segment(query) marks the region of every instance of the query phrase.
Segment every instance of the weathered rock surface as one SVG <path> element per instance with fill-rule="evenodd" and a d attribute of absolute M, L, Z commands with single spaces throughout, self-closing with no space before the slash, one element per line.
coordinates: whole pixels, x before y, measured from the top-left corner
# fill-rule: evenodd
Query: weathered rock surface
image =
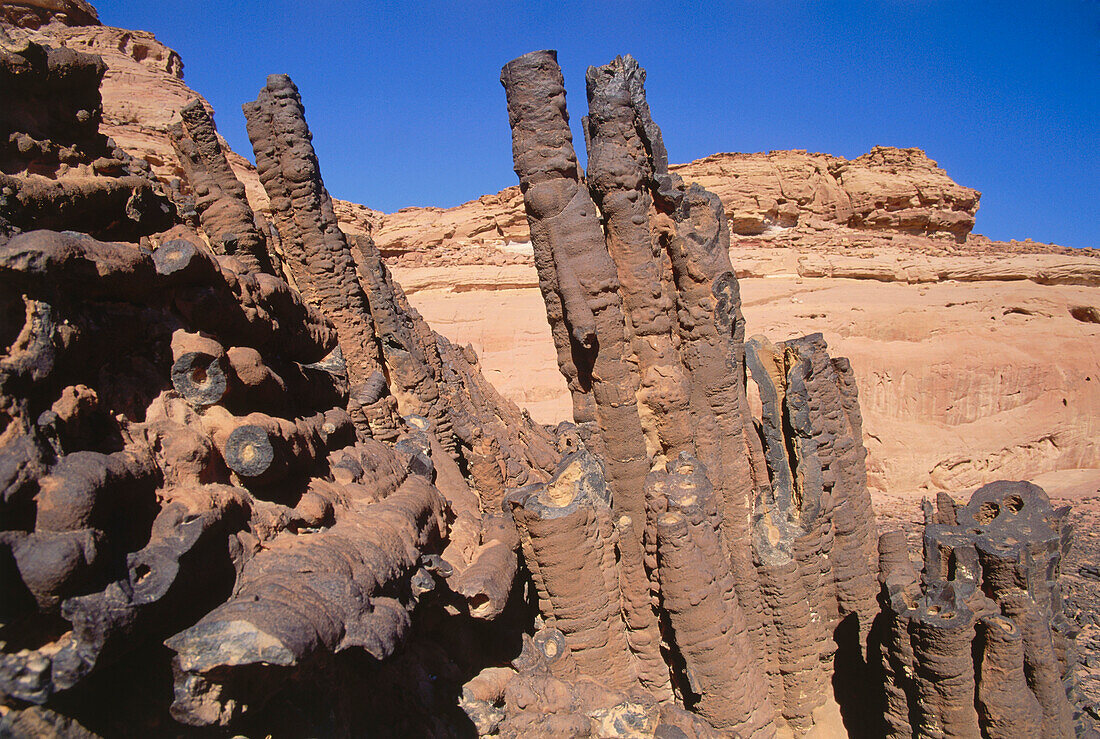
<path fill-rule="evenodd" d="M 925 499 L 924 566 L 919 580 L 910 562 L 901 531 L 882 535 L 879 546 L 882 613 L 876 626 L 876 638 L 888 696 L 884 718 L 886 736 L 1089 736 L 1093 720 L 1077 707 L 1077 626 L 1066 617 L 1060 582 L 1061 566 L 1074 538 L 1067 520 L 1069 507 L 1054 509 L 1043 489 L 1029 483 L 1001 481 L 978 488 L 964 507 L 941 493 L 935 508 Z"/>
<path fill-rule="evenodd" d="M 772 228 L 826 222 L 863 229 L 896 231 L 906 233 L 947 235 L 961 242 L 972 229 L 980 192 L 956 184 L 922 150 L 876 147 L 867 154 L 850 161 L 840 157 L 796 151 L 771 152 L 766 154 L 717 154 L 671 170 L 715 192 L 723 201 L 733 234 L 754 236 Z"/>
<path fill-rule="evenodd" d="M 559 368 L 571 387 L 578 451 L 563 460 L 550 480 L 508 495 L 545 624 L 562 633 L 561 678 L 592 678 L 619 690 L 643 687 L 655 698 L 668 700 L 667 677 L 676 700 L 721 731 L 756 737 L 835 731 L 842 718 L 854 727 L 866 722 L 852 696 L 869 687 L 863 648 L 875 611 L 870 516 L 855 385 L 846 361 L 830 358 L 819 335 L 788 342 L 779 349 L 756 337 L 746 344 L 738 282 L 729 259 L 729 233 L 719 198 L 669 172 L 662 138 L 645 102 L 644 72 L 629 55 L 588 71 L 588 176 L 583 178 L 572 152 L 562 77 L 554 52 L 541 50 L 516 58 L 501 70 L 513 136 L 513 154 L 531 230 L 542 295 L 554 336 Z M 750 381 L 763 405 L 755 420 L 748 397 Z M 648 469 L 639 506 L 635 465 Z"/>
<path fill-rule="evenodd" d="M 35 28 L 52 23 L 67 26 L 98 25 L 98 15 L 95 9 L 84 0 L 11 0 L 0 6 L 0 18 L 5 24 L 28 28 Z"/>
<path fill-rule="evenodd" d="M 1100 265 L 1094 256 L 1031 255 L 1005 250 L 958 247 L 961 255 L 929 257 L 914 253 L 926 240 L 906 236 L 904 241 L 842 230 L 847 244 L 814 245 L 812 233 L 733 239 L 730 258 L 738 273 L 746 321 L 777 339 L 821 331 L 832 349 L 851 359 L 861 399 L 872 489 L 902 491 L 969 488 L 1001 477 L 1024 477 L 1048 471 L 1083 468 L 1099 469 L 1100 359 L 1092 347 L 1100 337 L 1100 324 L 1089 321 L 1088 307 L 1100 304 L 1100 288 L 1086 282 Z M 453 339 L 478 347 L 487 374 L 501 390 L 546 423 L 568 417 L 569 401 L 563 381 L 555 374 L 547 327 L 531 323 L 541 304 L 532 267 L 509 265 L 494 267 L 394 267 L 412 302 L 431 324 Z M 1076 275 L 1069 284 L 1042 284 L 1035 279 L 1047 264 Z M 941 264 L 946 278 L 913 279 L 931 263 Z M 854 264 L 846 274 L 824 276 L 819 264 Z M 1008 269 L 1029 279 L 999 279 Z"/>
<path fill-rule="evenodd" d="M 98 85 L 106 70 L 100 58 L 64 48 L 47 47 L 25 40 L 0 39 L 0 82 L 8 95 L 0 120 L 0 233 L 9 236 L 20 231 L 68 226 L 103 237 L 137 238 L 170 226 L 174 210 L 143 162 L 132 158 L 99 132 L 102 108 Z"/>
<path fill-rule="evenodd" d="M 670 169 L 718 194 L 732 226 L 731 257 L 745 296 L 744 311 L 753 325 L 779 339 L 821 330 L 832 348 L 852 359 L 861 394 L 873 490 L 947 489 L 1057 469 L 1100 468 L 1096 421 L 1100 414 L 1100 364 L 1090 347 L 1097 337 L 1092 316 L 1099 304 L 1100 261 L 1093 250 L 1073 250 L 1032 242 L 993 242 L 971 234 L 960 244 L 956 237 L 972 228 L 977 192 L 955 184 L 919 150 L 882 148 L 852 160 L 802 152 L 715 155 Z M 570 402 L 555 363 L 538 293 L 527 224 L 517 186 L 453 208 L 407 208 L 389 215 L 337 199 L 332 204 L 344 232 L 371 236 L 417 308 L 431 323 L 458 344 L 473 344 L 493 385 L 545 423 L 568 418 Z M 167 133 L 180 108 L 200 96 L 182 83 L 179 58 L 144 32 L 54 22 L 27 33 L 102 55 L 107 66 L 103 87 L 104 131 L 166 181 L 183 176 Z M 270 214 L 267 195 L 245 159 L 225 151 L 257 214 Z M 993 353 L 1000 358 L 995 369 L 981 359 Z"/>
<path fill-rule="evenodd" d="M 588 70 L 588 173 L 580 171 L 570 140 L 562 79 L 552 52 L 532 52 L 503 70 L 527 226 L 558 367 L 569 384 L 574 425 L 541 426 L 487 383 L 476 355 L 430 330 L 388 270 L 412 235 L 379 249 L 366 208 L 333 202 L 321 181 L 302 102 L 290 78 L 276 74 L 246 110 L 266 200 L 247 200 L 202 100 L 187 98 L 166 200 L 104 200 L 96 223 L 79 220 L 91 211 L 10 210 L 0 241 L 0 418 L 0 733 L 179 733 L 185 724 L 219 732 L 355 735 L 368 725 L 399 735 L 596 736 L 830 736 L 851 732 L 963 736 L 1067 735 L 1089 731 L 1089 672 L 1078 686 L 1074 642 L 1082 608 L 1063 602 L 1058 573 L 1073 538 L 1065 516 L 1029 483 L 995 483 L 962 508 L 944 493 L 926 512 L 924 583 L 911 571 L 904 536 L 886 535 L 876 553 L 857 371 L 816 333 L 774 343 L 747 334 L 738 249 L 765 251 L 797 282 L 924 289 L 989 281 L 1025 289 L 1080 289 L 1065 314 L 1083 326 L 1096 324 L 1094 264 L 1046 250 L 1042 266 L 953 262 L 954 256 L 1005 249 L 969 238 L 977 193 L 956 186 L 918 152 L 878 149 L 854 162 L 752 165 L 777 182 L 721 198 L 672 170 L 644 96 L 644 71 L 628 56 Z M 122 173 L 161 198 L 152 177 L 99 132 L 98 60 L 25 43 L 27 35 L 99 28 L 89 7 L 61 1 L 29 3 L 2 16 L 24 34 L 5 50 L 4 67 L 45 82 L 18 88 L 7 162 L 17 192 L 44 166 L 66 166 L 101 190 Z M 454 211 L 434 213 L 446 240 L 510 234 L 516 222 L 490 219 L 463 230 Z M 524 285 L 522 248 L 502 258 L 487 240 L 472 253 Z M 886 266 L 853 262 L 852 233 L 874 250 L 889 242 L 900 254 Z M 906 335 L 888 296 L 871 296 L 883 336 Z M 968 478 L 967 462 L 953 462 L 932 483 L 950 489 Z M 797 255 L 808 233 L 835 247 Z M 875 603 L 874 555 L 882 559 L 882 599 Z M 969 420 L 975 409 L 956 403 L 946 416 Z M 465 262 L 443 248 L 429 263 Z M 1030 303 L 1000 315 L 1034 316 Z M 811 291 L 784 293 L 794 306 Z M 995 391 L 974 404 L 1005 402 Z"/>
<path fill-rule="evenodd" d="M 297 734 L 342 732 L 370 717 L 405 735 L 444 734 L 462 715 L 453 698 L 464 680 L 518 648 L 520 629 L 533 630 L 523 602 L 515 604 L 518 536 L 501 508 L 505 489 L 546 480 L 562 456 L 551 429 L 537 425 L 481 378 L 475 357 L 432 332 L 407 303 L 367 238 L 357 239 L 355 252 L 337 228 L 318 171 L 288 168 L 279 151 L 307 159 L 313 156 L 302 108 L 290 80 L 279 77 L 265 88 L 255 112 L 278 120 L 253 130 L 266 186 L 276 201 L 294 185 L 296 198 L 281 204 L 288 255 L 287 271 L 306 296 L 272 273 L 262 238 L 234 255 L 228 247 L 226 205 L 236 229 L 251 216 L 216 147 L 212 122 L 201 105 L 190 105 L 177 140 L 191 155 L 188 188 L 212 197 L 200 202 L 206 240 L 171 206 L 147 215 L 130 199 L 105 199 L 92 214 L 75 194 L 57 198 L 57 213 L 7 207 L 0 243 L 0 419 L 0 702 L 0 733 L 70 735 L 178 732 L 180 726 L 278 726 Z M 9 190 L 21 194 L 35 167 L 61 162 L 86 179 L 88 193 L 110 188 L 131 160 L 122 153 L 105 173 L 96 170 L 107 141 L 97 130 L 101 61 L 84 54 L 26 44 L 0 58 L 3 75 L 31 74 L 4 113 L 16 124 L 13 150 Z M 311 691 L 356 680 L 370 700 L 342 707 L 343 690 Z M 64 227 L 70 224 L 130 240 L 104 241 Z M 314 274 L 319 259 L 341 266 L 337 274 Z M 133 175 L 164 203 L 151 178 Z M 493 621 L 492 633 L 474 623 Z"/>

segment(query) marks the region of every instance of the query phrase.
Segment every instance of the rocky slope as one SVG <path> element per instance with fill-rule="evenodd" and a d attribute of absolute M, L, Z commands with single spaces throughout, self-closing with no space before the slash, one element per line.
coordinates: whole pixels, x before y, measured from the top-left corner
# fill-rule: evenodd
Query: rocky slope
<path fill-rule="evenodd" d="M 956 183 L 920 150 L 878 147 L 854 160 L 802 151 L 715 155 L 669 169 L 719 194 L 732 230 L 731 260 L 741 279 L 749 330 L 782 339 L 820 329 L 831 347 L 852 359 L 862 399 L 872 487 L 879 490 L 962 489 L 1001 477 L 1026 477 L 1059 470 L 1100 468 L 1100 357 L 1095 348 L 1100 332 L 1100 258 L 1095 250 L 1075 250 L 1031 242 L 993 242 L 971 233 L 980 193 Z M 540 301 L 519 188 L 511 187 L 453 208 L 407 208 L 391 215 L 339 200 L 333 203 L 343 231 L 371 235 L 418 310 L 451 340 L 474 345 L 488 378 L 542 422 L 566 419 L 569 405 Z M 24 28 L 12 28 L 15 10 L 5 10 L 5 26 L 11 35 L 45 39 L 104 57 L 104 132 L 171 186 L 183 174 L 167 132 L 188 100 L 202 98 L 183 83 L 181 59 L 149 33 L 100 26 L 83 2 L 21 3 Z M 255 211 L 271 213 L 253 167 L 230 151 L 227 156 Z"/>

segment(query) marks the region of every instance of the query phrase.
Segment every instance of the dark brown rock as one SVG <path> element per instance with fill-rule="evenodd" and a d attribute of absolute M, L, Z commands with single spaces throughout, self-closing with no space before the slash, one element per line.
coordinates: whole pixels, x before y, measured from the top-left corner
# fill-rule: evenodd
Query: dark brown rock
<path fill-rule="evenodd" d="M 884 624 L 908 625 L 910 644 L 898 628 L 889 627 L 880 647 L 887 679 L 888 723 L 900 730 L 904 694 L 913 731 L 923 735 L 978 736 L 1034 735 L 1068 737 L 1087 731 L 1087 719 L 1075 713 L 1069 697 L 1075 688 L 1073 635 L 1062 612 L 1062 595 L 1058 584 L 1059 564 L 1071 541 L 1071 531 L 1064 524 L 1066 509 L 1053 510 L 1044 491 L 1030 483 L 1001 481 L 979 488 L 965 506 L 959 506 L 943 496 L 925 524 L 923 591 L 911 575 L 899 575 L 904 571 L 900 544 L 881 545 Z"/>
<path fill-rule="evenodd" d="M 133 159 L 98 131 L 103 109 L 98 86 L 107 68 L 100 58 L 65 48 L 49 48 L 30 42 L 16 44 L 6 41 L 0 45 L 0 87 L 4 88 L 6 101 L 0 120 L 0 239 L 19 231 L 39 229 L 76 230 L 102 238 L 135 238 L 166 229 L 173 223 L 174 209 L 150 175 L 146 164 Z"/>
<path fill-rule="evenodd" d="M 558 351 L 559 364 L 574 394 L 574 421 L 595 433 L 593 447 L 605 457 L 616 514 L 640 518 L 644 510 L 643 486 L 646 453 L 636 398 L 637 378 L 622 361 L 628 353 L 616 265 L 608 254 L 595 205 L 582 181 L 569 130 L 562 77 L 554 52 L 540 51 L 517 58 L 503 67 L 501 79 L 507 94 L 516 169 L 524 196 L 542 289 Z"/>
<path fill-rule="evenodd" d="M 199 100 L 194 100 L 180 111 L 182 120 L 170 130 L 171 136 L 195 199 L 201 222 L 212 246 L 220 253 L 235 256 L 248 271 L 274 273 L 263 230 L 257 225 L 256 217 L 248 203 L 244 187 L 236 177 L 230 167 L 216 131 L 212 117 Z"/>

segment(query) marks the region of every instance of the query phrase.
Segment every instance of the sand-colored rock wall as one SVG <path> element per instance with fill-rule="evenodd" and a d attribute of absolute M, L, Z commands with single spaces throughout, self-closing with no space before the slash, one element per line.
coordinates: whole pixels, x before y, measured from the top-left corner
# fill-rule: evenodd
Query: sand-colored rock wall
<path fill-rule="evenodd" d="M 748 263 L 750 276 L 739 279 L 748 329 L 784 339 L 820 329 L 833 350 L 851 359 L 860 392 L 871 489 L 905 492 L 927 489 L 966 489 L 999 478 L 1021 479 L 1056 470 L 1100 468 L 1100 325 L 1074 316 L 1075 308 L 1100 304 L 1100 289 L 1095 285 L 1042 285 L 1030 280 L 951 280 L 918 284 L 874 278 L 802 276 L 796 250 L 733 246 L 730 254 L 735 267 Z M 425 320 L 456 342 L 474 344 L 489 379 L 543 422 L 558 422 L 569 414 L 569 400 L 561 377 L 554 370 L 554 355 L 547 324 L 536 321 L 541 305 L 533 269 L 517 265 L 492 268 L 394 268 Z M 881 265 L 913 258 L 907 251 L 887 248 L 860 261 Z M 1039 256 L 1021 256 L 999 263 L 1034 264 Z M 1090 258 L 1075 259 L 1086 267 Z"/>

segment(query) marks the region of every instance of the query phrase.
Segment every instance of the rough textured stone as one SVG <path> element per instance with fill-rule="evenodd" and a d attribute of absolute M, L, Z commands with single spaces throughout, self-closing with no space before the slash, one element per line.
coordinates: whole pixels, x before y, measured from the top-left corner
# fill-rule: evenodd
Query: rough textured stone
<path fill-rule="evenodd" d="M 167 228 L 172 222 L 172 207 L 141 161 L 133 159 L 98 130 L 103 110 L 98 86 L 107 68 L 99 58 L 65 48 L 47 47 L 28 41 L 14 43 L 7 39 L 0 43 L 0 81 L 8 99 L 0 119 L 0 239 L 16 232 L 41 228 L 80 230 L 101 237 L 135 238 Z"/>
<path fill-rule="evenodd" d="M 349 269 L 338 283 L 322 283 L 334 302 L 313 304 L 260 263 L 260 251 L 229 253 L 216 225 L 205 236 L 179 222 L 141 242 L 105 242 L 82 233 L 33 230 L 0 243 L 4 324 L 0 357 L 0 407 L 6 425 L 0 443 L 0 553 L 4 646 L 0 659 L 5 728 L 36 731 L 117 733 L 137 725 L 170 733 L 175 720 L 199 726 L 293 725 L 310 734 L 332 718 L 349 727 L 356 712 L 389 713 L 411 733 L 436 732 L 454 718 L 439 710 L 469 671 L 472 675 L 531 623 L 516 595 L 518 535 L 501 507 L 505 489 L 548 479 L 562 455 L 550 429 L 536 425 L 482 379 L 475 356 L 433 333 L 408 305 L 368 242 L 360 244 L 358 265 L 343 237 L 333 246 Z M 216 170 L 222 200 L 241 196 L 217 157 L 212 123 L 203 108 L 190 106 L 181 129 L 194 147 L 208 146 L 189 175 L 191 186 Z M 394 418 L 392 441 L 357 440 L 347 411 L 351 398 L 361 405 L 386 401 Z M 345 329 L 322 311 L 348 318 L 349 295 L 363 298 L 354 317 L 387 351 L 352 343 L 345 357 L 337 344 Z M 376 684 L 370 705 L 344 706 L 338 689 L 319 699 L 302 686 L 349 679 Z M 364 367 L 364 353 L 378 370 L 355 387 L 347 366 Z M 430 685 L 427 663 L 445 682 L 418 694 L 412 684 Z M 307 218 L 300 238 L 310 240 L 322 230 Z M 174 702 L 170 707 L 169 661 L 175 652 Z M 281 169 L 270 176 L 273 189 L 288 184 Z M 489 621 L 500 630 L 481 633 L 473 623 Z M 317 198 L 324 188 L 317 176 L 307 183 Z M 419 630 L 412 629 L 412 614 L 427 611 Z M 415 698 L 386 696 L 390 685 Z M 95 120 L 82 135 L 95 141 Z M 363 672 L 363 659 L 383 666 Z"/>
<path fill-rule="evenodd" d="M 262 228 L 248 204 L 244 187 L 234 174 L 226 158 L 214 125 L 213 119 L 199 100 L 193 100 L 180 111 L 182 120 L 171 128 L 172 142 L 179 154 L 180 161 L 195 197 L 202 226 L 210 241 L 220 253 L 233 255 L 251 271 L 275 272 Z"/>
<path fill-rule="evenodd" d="M 586 347 L 602 377 L 626 377 L 616 387 L 633 391 L 650 473 L 645 484 L 646 526 L 621 526 L 619 536 L 642 534 L 642 544 L 620 542 L 619 585 L 625 620 L 640 619 L 642 637 L 631 651 L 606 639 L 581 639 L 580 655 L 593 640 L 613 651 L 602 673 L 586 660 L 577 660 L 577 671 L 594 678 L 636 679 L 660 697 L 664 691 L 644 651 L 645 611 L 635 608 L 645 585 L 637 574 L 638 560 L 646 570 L 668 647 L 667 665 L 677 697 L 718 727 L 755 735 L 813 731 L 837 705 L 828 695 L 838 644 L 844 660 L 843 682 L 865 685 L 864 644 L 875 613 L 871 514 L 865 475 L 858 404 L 848 364 L 829 357 L 820 336 L 786 342 L 780 350 L 756 339 L 747 357 L 738 283 L 729 258 L 729 233 L 718 197 L 669 173 L 662 138 L 644 99 L 644 73 L 630 56 L 587 72 L 590 114 L 586 121 L 590 173 L 583 180 L 569 146 L 561 74 L 551 52 L 535 52 L 506 64 L 501 78 L 509 101 L 516 166 L 531 223 L 546 312 L 559 337 L 582 341 L 586 303 L 571 307 L 570 289 L 594 302 L 608 284 L 622 296 L 622 311 L 607 312 L 590 325 L 600 336 L 626 336 L 625 346 L 600 339 Z M 523 550 L 537 582 L 552 581 L 556 587 L 539 587 L 544 617 L 569 597 L 591 599 L 592 586 L 565 585 L 558 548 L 575 550 L 569 529 L 530 531 L 529 515 L 516 508 L 517 521 L 531 543 Z M 598 222 L 581 219 L 571 241 L 592 264 L 610 261 L 616 270 L 582 273 L 553 251 L 571 231 L 554 232 L 559 189 L 576 203 L 584 183 L 604 218 Z M 615 461 L 614 437 L 601 419 L 587 442 L 596 456 Z M 633 522 L 633 502 L 616 503 L 635 491 L 609 485 L 612 508 Z M 746 358 L 764 408 L 757 428 L 750 409 Z M 565 359 L 559 342 L 559 364 L 568 380 L 578 368 L 575 345 Z M 583 398 L 574 393 L 574 417 L 584 433 L 590 421 Z M 854 698 L 837 693 L 856 722 Z M 609 483 L 617 468 L 608 462 Z M 616 635 L 622 622 L 612 617 Z"/>
<path fill-rule="evenodd" d="M 943 494 L 928 512 L 925 581 L 920 583 L 897 536 L 880 540 L 882 611 L 874 622 L 870 511 L 855 373 L 815 335 L 776 343 L 746 336 L 724 202 L 673 173 L 644 97 L 644 72 L 627 56 L 589 71 L 589 177 L 580 172 L 568 138 L 560 73 L 549 53 L 535 53 L 505 70 L 517 157 L 550 313 L 576 375 L 578 425 L 541 426 L 492 388 L 475 353 L 434 333 L 409 302 L 368 232 L 342 233 L 319 172 L 300 100 L 289 78 L 275 76 L 248 111 L 274 231 L 251 210 L 206 106 L 181 100 L 180 164 L 164 229 L 139 219 L 108 241 L 72 231 L 31 230 L 0 242 L 0 689 L 3 732 L 71 735 L 202 732 L 348 736 L 379 728 L 401 735 L 594 736 L 677 737 L 868 734 L 977 736 L 1087 731 L 1086 716 L 1074 711 L 1076 648 L 1056 577 L 1070 537 L 1064 516 L 1021 483 L 986 489 L 962 507 Z M 845 229 L 952 233 L 961 221 L 913 212 L 903 172 L 922 167 L 917 157 L 876 150 L 855 172 L 829 170 L 851 192 L 891 191 L 886 203 L 850 194 L 851 214 L 825 204 Z M 87 44 L 108 43 L 149 72 L 179 76 L 171 55 L 89 23 L 77 3 L 30 3 L 21 32 Z M 91 117 L 74 127 L 49 84 L 16 100 L 53 111 L 81 160 L 102 141 Z M 965 195 L 945 186 L 919 208 L 965 213 Z M 81 94 L 98 79 L 94 63 L 72 55 Z M 1035 280 L 1080 278 L 1058 267 Z"/>
<path fill-rule="evenodd" d="M 1065 737 L 1088 735 L 1090 719 L 1074 708 L 1076 656 L 1073 643 L 1076 633 L 1065 617 L 1059 581 L 1060 563 L 1071 545 L 1072 531 L 1064 522 L 1069 509 L 1053 509 L 1043 489 L 1026 482 L 999 481 L 978 489 L 965 506 L 956 507 L 945 495 L 937 512 L 926 502 L 923 576 L 918 584 L 896 539 L 880 539 L 883 626 L 878 643 L 887 681 L 887 722 L 895 736 L 910 730 L 920 736 L 968 736 L 1035 735 Z"/>

